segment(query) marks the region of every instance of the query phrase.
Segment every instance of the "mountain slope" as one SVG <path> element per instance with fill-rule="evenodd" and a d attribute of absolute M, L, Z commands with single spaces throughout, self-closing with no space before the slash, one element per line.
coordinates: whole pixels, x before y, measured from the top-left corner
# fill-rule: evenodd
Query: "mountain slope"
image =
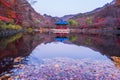
<path fill-rule="evenodd" d="M 100 8 L 98 8 L 90 12 L 89 12 L 82 14 L 81 13 L 76 15 L 73 17 L 71 18 L 77 21 L 79 26 L 79 27 L 84 28 L 102 28 L 100 29 L 104 28 L 111 29 L 109 28 L 113 29 L 118 28 L 120 24 L 120 5 L 112 4 L 106 4 L 106 5 Z"/>
<path fill-rule="evenodd" d="M 8 22 L 10 22 L 11 19 L 14 20 L 15 24 L 18 24 L 22 26 L 23 27 L 37 27 L 44 24 L 45 20 L 44 17 L 36 12 L 27 1 L 28 0 L 0 0 L 0 12 L 1 10 L 0 15 L 0 20 Z"/>
<path fill-rule="evenodd" d="M 37 27 L 41 25 L 43 25 L 45 20 L 43 16 L 36 12 L 26 0 L 16 0 L 16 4 L 19 4 L 17 5 L 16 6 L 17 9 L 16 10 L 17 13 L 21 13 L 19 14 L 22 15 L 23 19 L 22 17 L 22 25 L 28 27 Z"/>
<path fill-rule="evenodd" d="M 61 18 L 61 19 L 66 21 L 74 16 L 75 15 L 66 15 L 62 17 Z"/>

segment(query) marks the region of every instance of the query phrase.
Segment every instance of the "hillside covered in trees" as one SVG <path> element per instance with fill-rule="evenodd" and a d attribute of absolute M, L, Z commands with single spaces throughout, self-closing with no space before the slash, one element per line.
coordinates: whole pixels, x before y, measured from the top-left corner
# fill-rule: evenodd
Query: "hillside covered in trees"
<path fill-rule="evenodd" d="M 80 29 L 86 28 L 91 29 L 89 28 L 102 29 L 111 29 L 111 30 L 115 29 L 119 29 L 120 23 L 120 1 L 118 0 L 112 0 L 114 1 L 100 8 L 98 8 L 90 12 L 85 13 L 81 13 L 74 15 L 67 15 L 60 18 L 58 17 L 53 17 L 49 15 L 45 14 L 46 15 L 40 15 L 40 13 L 38 13 L 32 8 L 30 2 L 29 4 L 28 0 L 0 0 L 0 10 L 3 12 L 0 12 L 0 21 L 7 23 L 11 23 L 16 25 L 20 25 L 23 28 L 34 28 L 45 27 L 45 26 L 49 27 L 54 26 L 54 22 L 55 22 L 60 19 L 68 20 L 71 19 L 75 20 L 78 24 L 77 27 L 82 28 Z"/>
<path fill-rule="evenodd" d="M 15 23 L 13 24 L 18 24 L 22 26 L 23 27 L 35 27 L 40 26 L 45 24 L 45 20 L 43 16 L 36 12 L 27 1 L 28 0 L 0 0 L 0 10 L 3 12 L 0 12 L 0 20 L 8 23 L 13 22 Z"/>
<path fill-rule="evenodd" d="M 92 29 L 90 28 L 101 29 L 107 29 L 111 30 L 118 29 L 120 28 L 119 25 L 120 27 L 120 13 L 119 15 L 120 11 L 120 1 L 118 0 L 114 0 L 114 1 L 108 4 L 107 4 L 104 6 L 100 8 L 98 8 L 90 12 L 77 14 L 77 15 L 74 16 L 70 19 L 76 20 L 74 21 L 78 22 L 78 27 L 81 28 L 85 28 Z"/>

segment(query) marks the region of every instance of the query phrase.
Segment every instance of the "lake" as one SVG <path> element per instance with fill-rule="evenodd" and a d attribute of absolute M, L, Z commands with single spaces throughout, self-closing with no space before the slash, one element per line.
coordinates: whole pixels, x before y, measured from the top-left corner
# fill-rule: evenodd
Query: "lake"
<path fill-rule="evenodd" d="M 116 34 L 91 34 L 93 35 L 87 34 L 73 33 L 67 34 L 63 34 L 43 33 L 39 33 L 35 32 L 37 33 L 19 33 L 12 36 L 7 37 L 3 38 L 0 39 L 0 79 L 3 80 L 120 80 L 120 36 Z"/>

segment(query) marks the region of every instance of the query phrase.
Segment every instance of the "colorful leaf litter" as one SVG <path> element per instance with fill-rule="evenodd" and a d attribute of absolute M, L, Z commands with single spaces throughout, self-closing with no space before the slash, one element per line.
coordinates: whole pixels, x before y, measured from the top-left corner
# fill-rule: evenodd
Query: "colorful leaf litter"
<path fill-rule="evenodd" d="M 34 62 L 31 64 L 24 64 L 24 65 L 20 64 L 20 66 L 22 65 L 22 67 L 17 66 L 16 68 L 12 70 L 12 73 L 10 77 L 9 76 L 9 80 L 120 80 L 120 70 L 115 67 L 114 64 L 109 61 L 105 60 L 92 61 L 92 60 L 90 61 L 89 59 L 85 59 L 79 60 L 80 59 L 63 58 L 55 58 L 51 59 L 43 59 L 44 62 L 42 64 L 34 63 Z"/>

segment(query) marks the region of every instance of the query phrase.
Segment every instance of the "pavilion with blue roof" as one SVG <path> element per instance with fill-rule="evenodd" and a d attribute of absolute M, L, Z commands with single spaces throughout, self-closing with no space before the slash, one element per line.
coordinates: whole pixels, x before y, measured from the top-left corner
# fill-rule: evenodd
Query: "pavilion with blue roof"
<path fill-rule="evenodd" d="M 67 29 L 67 25 L 70 24 L 66 21 L 60 20 L 56 22 L 55 21 L 56 29 Z"/>
<path fill-rule="evenodd" d="M 66 25 L 70 24 L 66 21 L 60 20 L 56 22 L 55 21 L 55 25 Z"/>

